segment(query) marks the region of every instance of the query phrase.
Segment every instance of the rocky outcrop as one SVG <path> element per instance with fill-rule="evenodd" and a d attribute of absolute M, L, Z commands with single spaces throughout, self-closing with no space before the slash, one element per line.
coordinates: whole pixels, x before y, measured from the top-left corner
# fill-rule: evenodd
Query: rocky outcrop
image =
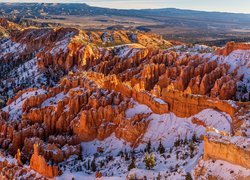
<path fill-rule="evenodd" d="M 173 111 L 177 116 L 182 117 L 189 117 L 196 114 L 205 109 L 211 108 L 212 109 L 217 109 L 221 111 L 225 112 L 231 115 L 231 117 L 234 117 L 234 115 L 237 109 L 233 107 L 228 102 L 210 98 L 199 96 L 187 94 L 185 94 L 181 92 L 168 90 L 169 89 L 163 89 L 162 92 L 162 99 L 169 104 L 169 109 L 172 113 Z"/>
<path fill-rule="evenodd" d="M 30 163 L 30 168 L 41 174 L 46 177 L 52 178 L 53 177 L 58 176 L 59 172 L 58 168 L 57 166 L 49 165 L 48 165 L 43 156 L 39 155 L 39 148 L 37 144 L 35 144 L 34 147 L 34 153 L 31 158 Z"/>
<path fill-rule="evenodd" d="M 228 42 L 225 47 L 218 50 L 217 53 L 217 54 L 226 56 L 228 55 L 235 50 L 250 50 L 250 44 L 244 43 Z"/>
<path fill-rule="evenodd" d="M 150 120 L 149 116 L 153 113 L 158 114 L 174 113 L 178 117 L 190 117 L 206 109 L 212 109 L 227 113 L 232 117 L 232 132 L 248 137 L 248 133 L 242 126 L 248 127 L 247 120 L 249 108 L 246 103 L 240 103 L 232 101 L 237 98 L 237 84 L 243 77 L 237 76 L 236 69 L 232 72 L 227 64 L 223 64 L 216 59 L 207 59 L 211 54 L 200 54 L 178 51 L 161 49 L 171 47 L 172 44 L 157 36 L 148 33 L 120 31 L 96 32 L 87 32 L 71 28 L 53 28 L 41 29 L 28 28 L 21 31 L 13 32 L 10 42 L 23 44 L 21 52 L 10 53 L 3 57 L 6 62 L 15 57 L 13 61 L 15 65 L 20 66 L 16 53 L 22 56 L 22 60 L 34 58 L 41 73 L 36 78 L 42 80 L 46 85 L 42 86 L 43 93 L 36 93 L 29 97 L 27 93 L 36 90 L 31 88 L 20 91 L 6 104 L 11 104 L 12 111 L 8 112 L 0 112 L 0 147 L 13 156 L 15 155 L 21 170 L 30 161 L 30 167 L 44 176 L 49 177 L 57 176 L 60 170 L 57 166 L 71 157 L 81 158 L 81 142 L 92 141 L 96 139 L 102 141 L 112 135 L 127 142 L 134 148 L 138 146 L 147 130 Z M 226 141 L 215 141 L 205 137 L 205 158 L 221 159 L 250 168 L 244 158 L 249 161 L 248 147 L 244 148 Z M 148 106 L 153 112 L 137 114 L 137 108 L 132 116 L 126 111 L 139 103 Z M 194 124 L 208 128 L 205 123 L 197 118 L 190 118 Z M 229 45 L 223 54 L 227 54 L 239 45 Z M 53 73 L 61 72 L 59 81 Z M 227 132 L 221 132 L 220 136 L 229 136 Z M 4 163 L 0 163 L 0 167 L 9 166 Z M 21 114 L 21 117 L 15 116 L 16 112 Z M 22 99 L 22 101 L 16 103 L 16 99 Z M 234 154 L 240 154 L 239 160 Z M 23 89 L 20 86 L 14 90 Z M 11 168 L 17 168 L 15 163 Z M 28 96 L 23 100 L 24 95 Z"/>
<path fill-rule="evenodd" d="M 26 166 L 26 167 L 19 164 L 18 164 L 16 160 L 14 159 L 9 160 L 9 159 L 5 157 L 1 154 L 0 157 L 1 157 L 0 164 L 0 179 L 4 179 L 2 180 L 9 179 L 16 179 L 20 178 L 37 179 L 39 178 L 39 175 L 35 172 L 30 169 Z"/>
<path fill-rule="evenodd" d="M 236 164 L 242 166 L 246 168 L 250 168 L 250 150 L 248 145 L 243 145 L 241 140 L 241 144 L 237 145 L 232 142 L 224 141 L 218 138 L 214 139 L 216 137 L 211 138 L 207 137 L 204 137 L 204 159 L 206 160 L 211 158 L 216 160 L 217 159 L 224 160 L 233 164 Z M 233 137 L 236 138 L 238 137 Z"/>

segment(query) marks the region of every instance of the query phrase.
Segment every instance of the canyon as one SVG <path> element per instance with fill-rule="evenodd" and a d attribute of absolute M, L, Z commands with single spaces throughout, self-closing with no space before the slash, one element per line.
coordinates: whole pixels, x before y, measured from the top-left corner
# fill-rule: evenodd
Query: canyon
<path fill-rule="evenodd" d="M 159 168 L 170 169 L 167 173 L 162 170 L 154 169 L 158 173 L 165 173 L 165 177 L 181 179 L 190 171 L 194 176 L 199 172 L 210 173 L 195 169 L 201 168 L 203 162 L 223 160 L 228 163 L 238 165 L 246 172 L 244 178 L 249 178 L 250 130 L 250 75 L 250 44 L 230 42 L 223 48 L 200 45 L 192 45 L 166 40 L 158 35 L 137 31 L 113 30 L 105 32 L 97 31 L 86 31 L 73 28 L 44 28 L 24 27 L 0 18 L 0 24 L 5 33 L 0 42 L 0 90 L 3 107 L 0 111 L 0 139 L 1 155 L 0 166 L 2 178 L 31 177 L 37 178 L 41 177 L 48 178 L 63 177 L 70 173 L 82 172 L 86 177 L 103 176 L 112 177 L 111 171 L 103 164 L 94 169 L 90 170 L 90 164 L 104 163 L 103 157 L 106 163 L 118 158 L 117 153 L 122 154 L 129 151 L 139 158 L 145 157 L 141 150 L 151 142 L 154 149 L 159 142 L 163 143 L 169 154 L 163 155 L 172 158 L 173 153 L 179 153 L 186 161 L 179 161 L 179 154 L 176 162 L 181 164 L 174 173 L 168 164 L 158 164 Z M 117 176 L 124 177 L 140 176 L 140 170 L 150 178 L 155 178 L 151 171 L 147 171 L 137 158 L 138 169 L 129 171 L 119 170 Z M 184 153 L 188 148 L 192 149 L 186 155 L 179 152 L 182 148 Z M 163 156 L 156 155 L 157 162 L 162 162 Z M 126 165 L 126 160 L 121 166 Z M 117 163 L 111 165 L 116 167 Z"/>

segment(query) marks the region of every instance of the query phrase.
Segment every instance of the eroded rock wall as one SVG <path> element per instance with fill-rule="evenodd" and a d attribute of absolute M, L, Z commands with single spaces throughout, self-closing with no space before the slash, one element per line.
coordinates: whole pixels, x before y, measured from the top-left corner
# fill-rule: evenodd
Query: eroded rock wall
<path fill-rule="evenodd" d="M 236 164 L 242 166 L 246 168 L 250 168 L 250 150 L 248 146 L 249 145 L 245 146 L 244 145 L 241 147 L 236 145 L 231 142 L 225 142 L 218 140 L 220 139 L 214 140 L 212 140 L 207 137 L 204 137 L 204 159 L 206 160 L 210 158 L 213 159 L 218 160 L 216 159 L 224 160 L 233 164 Z"/>

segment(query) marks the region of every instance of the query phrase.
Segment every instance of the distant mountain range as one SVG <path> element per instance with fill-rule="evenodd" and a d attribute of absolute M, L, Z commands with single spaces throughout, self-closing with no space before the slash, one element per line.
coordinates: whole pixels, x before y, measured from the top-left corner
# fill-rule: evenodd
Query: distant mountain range
<path fill-rule="evenodd" d="M 208 12 L 189 10 L 184 10 L 171 8 L 159 9 L 127 10 L 114 9 L 95 7 L 90 6 L 86 4 L 66 4 L 26 3 L 0 3 L 0 16 L 6 17 L 15 22 L 29 21 L 29 25 L 34 21 L 41 23 L 43 23 L 42 26 L 54 26 L 70 24 L 70 26 L 81 26 L 86 22 L 79 18 L 87 17 L 96 18 L 94 19 L 87 19 L 87 23 L 92 22 L 96 24 L 101 22 L 100 26 L 95 27 L 95 29 L 101 29 L 105 28 L 109 29 L 114 27 L 119 29 L 126 28 L 131 28 L 146 31 L 151 31 L 165 36 L 165 37 L 188 42 L 196 42 L 224 40 L 235 40 L 239 39 L 243 42 L 245 38 L 249 37 L 250 29 L 250 14 L 225 13 L 217 12 Z M 114 17 L 118 17 L 126 19 L 125 23 L 120 22 L 119 18 L 115 23 L 114 21 Z M 71 19 L 67 20 L 68 16 L 74 16 L 75 22 Z M 136 24 L 140 18 L 140 24 Z"/>

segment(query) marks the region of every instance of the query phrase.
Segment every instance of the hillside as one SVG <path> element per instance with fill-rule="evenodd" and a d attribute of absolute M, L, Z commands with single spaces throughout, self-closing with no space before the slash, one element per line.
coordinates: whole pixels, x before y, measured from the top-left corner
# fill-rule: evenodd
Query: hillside
<path fill-rule="evenodd" d="M 230 42 L 224 47 L 211 47 L 203 45 L 190 45 L 168 40 L 156 34 L 130 30 L 87 31 L 75 28 L 61 27 L 53 28 L 23 27 L 10 32 L 8 37 L 2 38 L 0 45 L 0 87 L 2 107 L 0 114 L 0 162 L 1 178 L 11 179 L 21 178 L 94 179 L 98 177 L 121 179 L 141 179 L 145 178 L 184 179 L 190 176 L 209 178 L 235 179 L 250 178 L 250 140 L 249 122 L 250 118 L 250 82 L 249 69 L 250 47 L 248 43 L 238 43 Z M 9 27 L 2 27 L 9 31 Z M 221 167 L 219 172 L 217 167 Z"/>
<path fill-rule="evenodd" d="M 222 46 L 229 41 L 240 41 L 245 42 L 250 41 L 249 36 L 250 32 L 249 29 L 250 15 L 248 14 L 209 12 L 186 10 L 170 8 L 160 9 L 130 10 L 125 10 L 93 7 L 86 4 L 61 4 L 33 3 L 0 3 L 0 16 L 4 17 L 27 26 L 54 27 L 63 26 L 79 28 L 86 30 L 96 31 L 104 31 L 108 29 L 123 30 L 140 30 L 159 34 L 168 39 L 190 43 L 205 43 L 209 45 L 217 45 Z"/>

